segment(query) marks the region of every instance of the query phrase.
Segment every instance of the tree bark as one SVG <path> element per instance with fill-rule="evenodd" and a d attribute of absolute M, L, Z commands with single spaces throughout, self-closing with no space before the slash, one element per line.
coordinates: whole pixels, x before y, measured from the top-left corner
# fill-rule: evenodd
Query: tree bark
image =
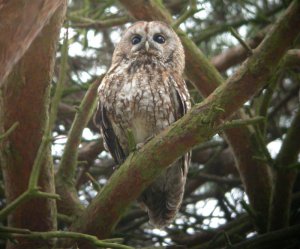
<path fill-rule="evenodd" d="M 8 1 L 0 2 L 0 35 L 0 55 L 1 53 L 0 62 L 0 86 L 3 84 L 5 79 L 9 74 L 15 65 L 28 49 L 35 38 L 47 23 L 57 8 L 61 6 L 62 1 L 58 0 L 12 0 Z"/>
<path fill-rule="evenodd" d="M 26 190 L 32 167 L 45 130 L 45 126 L 48 121 L 48 114 L 50 98 L 50 90 L 56 51 L 56 46 L 66 7 L 66 1 L 54 1 L 33 1 L 23 5 L 18 1 L 11 1 L 1 9 L 1 15 L 4 10 L 9 11 L 4 16 L 13 17 L 15 21 L 21 21 L 24 17 L 28 18 L 28 22 L 19 23 L 23 26 L 30 25 L 30 30 L 21 31 L 18 25 L 5 33 L 0 39 L 15 37 L 21 40 L 16 40 L 13 47 L 18 54 L 13 53 L 12 47 L 1 47 L 1 53 L 5 54 L 5 61 L 1 61 L 1 77 L 5 76 L 25 50 L 30 46 L 24 55 L 16 65 L 0 89 L 0 130 L 5 131 L 15 123 L 19 121 L 19 125 L 10 136 L 3 140 L 0 146 L 0 162 L 4 179 L 7 202 L 11 202 Z M 28 202 L 23 204 L 11 213 L 8 218 L 8 225 L 12 227 L 25 228 L 34 231 L 48 231 L 56 229 L 56 206 L 54 200 L 46 199 L 32 199 Z M 49 148 L 45 154 L 39 181 L 40 190 L 50 193 L 55 193 L 53 167 Z M 35 241 L 20 238 L 18 244 L 8 243 L 7 249 L 51 248 L 51 241 L 46 242 L 41 240 Z M 48 25 L 44 27 L 39 36 L 33 42 L 33 36 L 37 35 L 46 21 L 51 15 L 59 4 L 63 5 L 55 12 Z M 8 9 L 12 4 L 17 9 Z M 46 7 L 49 7 L 49 13 L 46 14 Z M 44 17 L 43 21 L 39 19 L 40 15 Z M 30 8 L 28 14 L 26 8 Z M 20 44 L 26 42 L 26 46 Z M 9 25 L 14 26 L 12 21 Z"/>

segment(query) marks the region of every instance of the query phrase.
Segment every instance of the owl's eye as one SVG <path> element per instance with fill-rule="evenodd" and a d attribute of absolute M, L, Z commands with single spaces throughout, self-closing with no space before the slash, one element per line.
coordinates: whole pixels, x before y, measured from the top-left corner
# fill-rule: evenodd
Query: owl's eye
<path fill-rule="evenodd" d="M 141 42 L 141 38 L 142 40 L 141 36 L 137 35 L 136 35 L 132 37 L 131 42 L 134 46 L 135 45 Z"/>
<path fill-rule="evenodd" d="M 165 42 L 165 37 L 160 34 L 155 34 L 153 38 L 154 41 L 160 44 L 166 43 Z"/>

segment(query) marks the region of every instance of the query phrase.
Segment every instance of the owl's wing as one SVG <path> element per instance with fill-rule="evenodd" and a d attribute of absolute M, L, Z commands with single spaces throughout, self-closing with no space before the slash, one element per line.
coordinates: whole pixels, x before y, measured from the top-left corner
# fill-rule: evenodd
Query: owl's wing
<path fill-rule="evenodd" d="M 107 112 L 103 104 L 99 100 L 98 106 L 94 119 L 95 124 L 100 127 L 102 135 L 103 135 L 104 143 L 106 148 L 111 154 L 117 164 L 122 164 L 126 158 L 126 157 L 122 148 L 121 147 L 117 137 L 114 131 L 110 120 L 107 114 Z"/>
<path fill-rule="evenodd" d="M 176 77 L 176 75 L 175 74 L 171 80 L 174 83 L 170 85 L 174 87 L 171 92 L 173 92 L 173 98 L 175 101 L 174 106 L 175 104 L 176 109 L 175 116 L 176 120 L 177 120 L 183 116 L 189 111 L 191 107 L 190 96 L 187 88 L 183 78 L 181 77 Z M 189 152 L 182 158 L 184 158 L 182 166 L 183 175 L 186 175 L 188 170 L 188 166 L 190 162 L 191 157 L 191 153 Z"/>
<path fill-rule="evenodd" d="M 178 77 L 174 76 L 177 78 L 173 78 L 170 80 L 174 82 L 170 85 L 174 87 L 171 92 L 173 93 L 173 98 L 175 101 L 174 106 L 175 104 L 176 110 L 175 116 L 176 120 L 177 120 L 186 114 L 189 109 L 191 108 L 190 97 L 184 81 L 185 80 L 180 77 Z"/>

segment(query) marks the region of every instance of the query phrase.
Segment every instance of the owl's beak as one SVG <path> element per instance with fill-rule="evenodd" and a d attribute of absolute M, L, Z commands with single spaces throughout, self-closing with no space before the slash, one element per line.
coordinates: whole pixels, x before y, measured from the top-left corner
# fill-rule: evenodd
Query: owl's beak
<path fill-rule="evenodd" d="M 145 43 L 145 48 L 148 53 L 149 47 L 149 42 L 147 40 Z"/>

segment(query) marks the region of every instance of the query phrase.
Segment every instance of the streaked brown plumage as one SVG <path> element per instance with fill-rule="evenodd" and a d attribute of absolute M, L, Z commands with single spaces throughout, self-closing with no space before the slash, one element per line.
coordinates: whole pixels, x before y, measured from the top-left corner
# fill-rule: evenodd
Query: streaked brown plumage
<path fill-rule="evenodd" d="M 131 131 L 137 144 L 143 144 L 150 138 L 154 136 L 184 115 L 190 107 L 189 94 L 182 76 L 184 68 L 184 52 L 180 40 L 174 31 L 164 23 L 155 21 L 151 22 L 140 21 L 127 29 L 114 51 L 111 67 L 104 78 L 99 88 L 99 105 L 96 116 L 96 120 L 99 124 L 107 148 L 111 153 L 116 162 L 120 164 L 124 161 L 130 152 L 128 141 L 128 131 Z M 142 194 L 139 199 L 148 212 L 151 224 L 158 227 L 162 227 L 172 222 L 180 206 L 183 195 L 189 161 L 189 153 L 171 165 Z"/>

